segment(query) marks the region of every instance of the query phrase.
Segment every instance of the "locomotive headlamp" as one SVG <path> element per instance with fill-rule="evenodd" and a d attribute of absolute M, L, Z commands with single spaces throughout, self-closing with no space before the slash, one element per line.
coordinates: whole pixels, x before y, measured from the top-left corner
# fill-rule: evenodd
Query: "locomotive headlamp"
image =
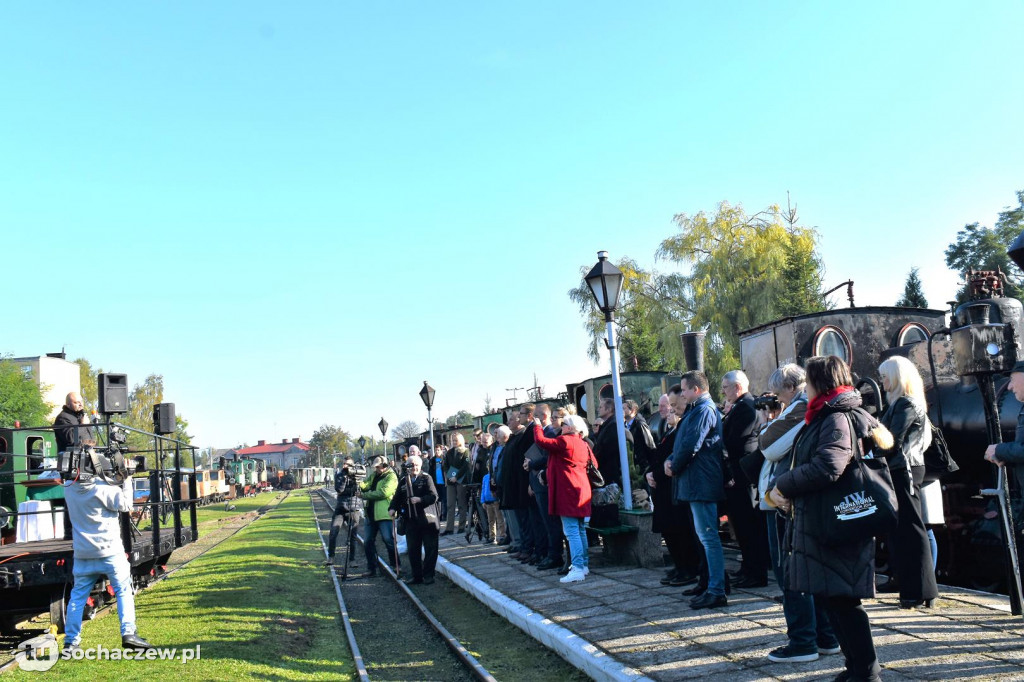
<path fill-rule="evenodd" d="M 1016 265 L 1022 269 L 1024 269 L 1024 232 L 1022 232 L 1009 247 L 1007 254 Z"/>

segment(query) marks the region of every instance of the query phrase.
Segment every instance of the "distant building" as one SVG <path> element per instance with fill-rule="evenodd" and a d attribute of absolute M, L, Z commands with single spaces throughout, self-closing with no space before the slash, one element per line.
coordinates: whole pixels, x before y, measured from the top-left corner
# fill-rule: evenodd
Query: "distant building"
<path fill-rule="evenodd" d="M 248 456 L 265 460 L 269 464 L 274 465 L 282 469 L 289 469 L 304 466 L 310 466 L 305 460 L 309 454 L 310 448 L 308 444 L 301 442 L 300 438 L 294 438 L 290 440 L 284 439 L 279 443 L 268 444 L 265 440 L 259 440 L 256 446 L 229 450 L 223 455 L 230 459 L 236 454 L 240 457 Z"/>
<path fill-rule="evenodd" d="M 51 408 L 48 419 L 51 423 L 64 405 L 67 394 L 71 392 L 81 393 L 81 377 L 79 365 L 67 360 L 63 352 L 37 356 L 13 358 L 9 360 L 22 369 L 26 376 L 31 376 L 43 389 L 42 398 Z"/>

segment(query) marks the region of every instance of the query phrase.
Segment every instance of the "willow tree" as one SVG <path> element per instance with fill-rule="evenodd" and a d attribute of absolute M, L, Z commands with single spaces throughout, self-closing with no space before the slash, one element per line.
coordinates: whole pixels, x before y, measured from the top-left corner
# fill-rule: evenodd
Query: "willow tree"
<path fill-rule="evenodd" d="M 678 318 L 679 312 L 674 302 L 659 291 L 665 286 L 661 275 L 643 270 L 628 256 L 619 260 L 615 265 L 622 271 L 624 278 L 616 316 L 616 324 L 620 355 L 620 369 L 625 372 L 635 369 L 655 371 L 672 369 L 678 354 L 673 354 L 670 344 L 665 343 L 665 330 L 673 324 L 673 315 Z M 606 338 L 606 325 L 603 313 L 598 309 L 584 278 L 592 266 L 582 266 L 580 284 L 568 292 L 570 298 L 578 307 L 589 335 L 588 356 L 596 363 Z"/>
<path fill-rule="evenodd" d="M 680 232 L 662 241 L 656 257 L 684 266 L 685 271 L 679 276 L 676 286 L 684 307 L 692 312 L 687 322 L 691 329 L 708 329 L 705 369 L 713 382 L 725 372 L 740 367 L 738 332 L 780 317 L 820 311 L 827 307 L 820 292 L 824 268 L 816 249 L 818 236 L 814 229 L 798 226 L 794 210 L 784 212 L 776 205 L 749 216 L 741 206 L 722 202 L 713 216 L 701 211 L 695 215 L 678 214 L 673 219 Z"/>

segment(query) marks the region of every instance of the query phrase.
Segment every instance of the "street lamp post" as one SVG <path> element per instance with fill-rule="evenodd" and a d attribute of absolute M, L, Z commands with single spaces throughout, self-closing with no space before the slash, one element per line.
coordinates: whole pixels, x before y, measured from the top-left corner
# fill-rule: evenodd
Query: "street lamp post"
<path fill-rule="evenodd" d="M 378 424 L 378 428 L 379 428 L 382 435 L 382 445 L 385 458 L 386 456 L 386 443 L 387 445 L 386 433 L 388 428 L 388 424 L 383 416 Z"/>
<path fill-rule="evenodd" d="M 610 355 L 615 415 L 618 439 L 620 468 L 622 473 L 624 506 L 626 510 L 632 510 L 632 492 L 626 445 L 624 416 L 619 371 L 618 353 L 614 321 L 614 311 L 617 305 L 623 282 L 623 273 L 607 259 L 608 255 L 606 251 L 598 251 L 599 261 L 586 276 L 585 280 L 600 310 L 604 313 L 607 329 L 607 344 Z"/>
<path fill-rule="evenodd" d="M 361 458 L 365 461 L 365 447 L 366 441 L 365 437 L 361 436 L 358 440 L 358 443 L 360 447 L 361 454 Z"/>
<path fill-rule="evenodd" d="M 433 458 L 433 450 L 435 446 L 434 439 L 433 423 L 431 414 L 431 410 L 435 395 L 435 390 L 429 386 L 428 382 L 424 380 L 423 387 L 419 394 L 424 403 L 427 408 L 428 414 L 428 422 L 430 437 L 430 446 L 431 452 L 427 454 Z"/>

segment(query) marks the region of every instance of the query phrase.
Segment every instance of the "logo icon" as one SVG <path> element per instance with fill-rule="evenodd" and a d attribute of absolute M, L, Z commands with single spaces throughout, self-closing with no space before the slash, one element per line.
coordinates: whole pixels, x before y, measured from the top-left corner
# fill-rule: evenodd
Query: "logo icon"
<path fill-rule="evenodd" d="M 849 494 L 837 505 L 834 508 L 837 520 L 842 521 L 849 521 L 871 515 L 877 511 L 874 498 L 862 491 Z"/>
<path fill-rule="evenodd" d="M 19 644 L 15 654 L 15 658 L 20 668 L 27 671 L 47 671 L 55 665 L 59 656 L 59 651 L 56 636 L 51 633 L 48 633 L 29 639 Z"/>

